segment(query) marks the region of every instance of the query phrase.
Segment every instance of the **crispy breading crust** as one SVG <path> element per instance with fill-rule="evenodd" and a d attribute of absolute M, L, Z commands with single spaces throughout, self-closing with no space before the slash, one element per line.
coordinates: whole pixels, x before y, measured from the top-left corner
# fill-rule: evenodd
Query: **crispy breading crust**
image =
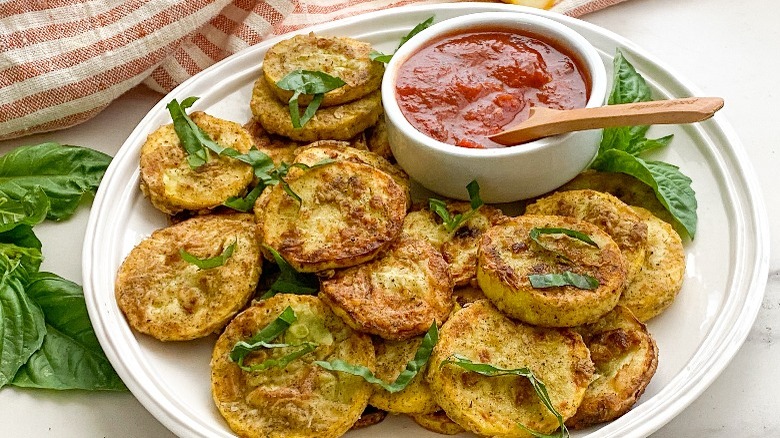
<path fill-rule="evenodd" d="M 577 329 L 582 335 L 589 349 L 596 368 L 596 379 L 589 385 L 584 398 L 575 415 L 566 421 L 567 426 L 573 429 L 579 429 L 618 418 L 630 410 L 640 397 L 656 371 L 658 360 L 658 350 L 655 342 L 644 324 L 640 323 L 627 308 L 619 305 L 597 322 Z"/>
<path fill-rule="evenodd" d="M 370 126 L 374 125 L 382 113 L 381 96 L 379 91 L 374 91 L 357 100 L 340 105 L 318 109 L 312 118 L 300 128 L 294 128 L 287 104 L 279 101 L 262 76 L 255 82 L 250 105 L 253 114 L 268 132 L 285 136 L 297 141 L 336 140 L 349 140 Z"/>
<path fill-rule="evenodd" d="M 229 197 L 242 195 L 252 181 L 253 175 L 251 166 L 229 157 L 219 157 L 209 151 L 210 161 L 197 169 L 192 169 L 187 162 L 187 153 L 183 148 L 171 123 L 160 127 L 149 136 L 141 149 L 140 158 L 140 189 L 150 200 L 153 206 L 165 213 L 171 215 L 187 210 L 199 211 L 211 209 L 220 205 Z M 201 112 L 195 112 L 189 115 L 193 121 L 221 146 L 233 148 L 242 153 L 247 153 L 253 144 L 250 134 L 240 125 L 234 122 L 216 118 Z"/>
<path fill-rule="evenodd" d="M 611 236 L 625 256 L 627 263 L 627 281 L 632 281 L 639 272 L 646 256 L 647 244 L 647 225 L 629 206 L 612 195 L 592 190 L 571 190 L 573 191 L 558 192 L 541 199 L 526 207 L 526 214 L 555 215 L 568 216 L 593 223 Z"/>
<path fill-rule="evenodd" d="M 440 253 L 424 240 L 402 236 L 388 250 L 371 262 L 335 273 L 333 277 L 321 281 L 320 296 L 340 316 L 352 327 L 363 332 L 374 334 L 389 340 L 401 340 L 424 334 L 435 320 L 439 325 L 447 318 L 452 308 L 452 284 L 446 264 Z"/>
<path fill-rule="evenodd" d="M 540 328 L 511 320 L 483 299 L 474 303 L 453 314 L 440 330 L 439 340 L 430 359 L 427 376 L 435 399 L 453 421 L 478 435 L 497 437 L 530 437 L 517 424 L 521 424 L 540 433 L 550 433 L 559 427 L 557 420 L 542 404 L 526 378 L 517 376 L 488 377 L 467 371 L 455 365 L 441 365 L 444 360 L 457 353 L 477 363 L 487 363 L 503 369 L 529 368 L 539 380 L 545 384 L 553 406 L 565 419 L 574 415 L 590 382 L 593 370 L 588 351 L 580 335 L 570 329 Z"/>
<path fill-rule="evenodd" d="M 620 304 L 630 309 L 633 314 L 641 321 L 645 322 L 658 315 L 672 304 L 682 286 L 685 270 L 685 253 L 680 236 L 676 233 L 671 225 L 654 216 L 651 212 L 639 207 L 633 207 L 634 211 L 644 220 L 648 228 L 648 247 L 645 260 L 639 273 L 632 282 L 628 284 L 619 301 Z"/>
<path fill-rule="evenodd" d="M 253 296 L 261 271 L 261 262 L 259 246 L 256 240 L 252 216 L 247 214 L 199 216 L 169 227 L 158 230 L 135 247 L 120 266 L 115 283 L 115 293 L 118 305 L 133 328 L 161 340 L 187 340 L 206 336 L 222 328 Z M 219 255 L 235 241 L 234 252 L 222 266 L 202 270 L 182 259 L 178 250 L 183 249 L 201 259 Z"/>
<path fill-rule="evenodd" d="M 211 388 L 215 404 L 234 432 L 243 437 L 303 437 L 334 438 L 343 435 L 359 418 L 366 407 L 372 386 L 359 377 L 348 374 L 329 371 L 313 363 L 316 359 L 328 361 L 339 359 L 373 369 L 375 360 L 370 338 L 350 329 L 316 297 L 283 294 L 256 303 L 240 314 L 227 327 L 215 345 L 211 361 Z M 273 368 L 263 371 L 243 371 L 228 356 L 236 342 L 248 339 L 279 316 L 287 306 L 292 307 L 298 319 L 283 336 L 283 342 L 315 342 L 319 345 L 314 351 L 290 363 L 283 369 Z M 250 353 L 246 365 L 258 364 L 270 357 L 278 358 L 290 353 L 289 349 L 277 348 Z M 299 332 L 306 334 L 300 339 L 291 340 L 284 337 Z"/>
<path fill-rule="evenodd" d="M 428 414 L 414 414 L 410 416 L 417 424 L 426 429 L 433 432 L 445 435 L 456 435 L 466 431 L 465 429 L 450 419 L 443 410 L 439 410 Z"/>
<path fill-rule="evenodd" d="M 279 100 L 287 103 L 294 93 L 280 88 L 275 84 L 292 71 L 299 70 L 319 71 L 339 78 L 347 84 L 326 93 L 321 104 L 324 107 L 334 106 L 358 99 L 379 88 L 384 71 L 384 63 L 370 60 L 371 44 L 347 37 L 337 36 L 318 36 L 311 33 L 305 35 L 297 35 L 282 41 L 269 48 L 264 58 L 262 68 L 265 80 Z M 299 105 L 306 105 L 311 101 L 312 95 L 300 95 Z"/>
<path fill-rule="evenodd" d="M 427 367 L 423 367 L 407 386 L 399 392 L 391 393 L 380 387 L 376 387 L 370 399 L 369 404 L 386 411 L 394 413 L 415 414 L 421 414 L 432 413 L 440 409 L 434 400 L 428 384 L 424 377 Z M 387 382 L 393 382 L 404 369 L 409 361 L 413 360 L 417 351 L 423 340 L 423 336 L 419 336 L 403 341 L 389 341 L 378 338 L 374 339 L 374 345 L 377 362 L 377 369 L 374 375 Z"/>
<path fill-rule="evenodd" d="M 337 161 L 312 168 L 287 179 L 291 190 L 303 199 L 300 203 L 286 193 L 281 184 L 267 190 L 258 198 L 255 209 L 258 232 L 262 242 L 279 252 L 285 260 L 299 272 L 315 272 L 358 265 L 372 259 L 390 244 L 400 232 L 406 210 L 406 192 L 389 175 L 371 166 L 343 161 Z"/>
<path fill-rule="evenodd" d="M 525 215 L 510 219 L 488 230 L 480 242 L 477 272 L 477 280 L 483 292 L 497 307 L 511 316 L 527 323 L 551 327 L 571 327 L 596 321 L 615 306 L 624 288 L 626 280 L 625 261 L 619 249 L 610 236 L 594 225 L 587 222 L 564 216 L 547 216 Z M 586 290 L 570 286 L 535 288 L 530 283 L 529 275 L 556 274 L 564 271 L 594 277 L 600 283 L 596 289 Z M 559 235 L 539 236 L 545 244 L 544 248 L 530 238 L 532 228 L 563 228 L 584 233 L 598 244 L 597 248 L 570 237 Z"/>

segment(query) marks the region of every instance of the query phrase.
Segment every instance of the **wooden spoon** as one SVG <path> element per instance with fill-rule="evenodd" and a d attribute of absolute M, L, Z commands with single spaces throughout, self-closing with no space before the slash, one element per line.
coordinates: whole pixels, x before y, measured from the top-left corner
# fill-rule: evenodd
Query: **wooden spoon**
<path fill-rule="evenodd" d="M 515 145 L 545 137 L 575 131 L 610 127 L 661 124 L 676 124 L 698 122 L 709 118 L 724 105 L 723 99 L 715 97 L 690 97 L 677 99 L 610 105 L 600 107 L 565 110 L 557 110 L 541 107 L 533 107 L 527 120 L 505 131 L 489 136 L 490 140 L 503 145 Z"/>

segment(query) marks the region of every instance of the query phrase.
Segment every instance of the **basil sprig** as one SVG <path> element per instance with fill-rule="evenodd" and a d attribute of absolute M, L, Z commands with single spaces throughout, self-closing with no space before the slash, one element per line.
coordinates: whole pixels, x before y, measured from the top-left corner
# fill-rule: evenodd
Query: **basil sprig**
<path fill-rule="evenodd" d="M 434 347 L 438 341 L 438 330 L 435 320 L 424 337 L 422 342 L 416 351 L 414 359 L 408 362 L 405 368 L 392 383 L 388 383 L 376 377 L 371 370 L 364 366 L 352 364 L 346 362 L 339 359 L 331 361 L 315 361 L 314 363 L 328 370 L 333 371 L 342 372 L 361 377 L 368 382 L 379 386 L 391 393 L 395 393 L 400 391 L 407 387 L 408 385 L 427 363 Z"/>
<path fill-rule="evenodd" d="M 525 431 L 539 438 L 550 438 L 554 437 L 563 438 L 569 437 L 569 432 L 564 423 L 563 417 L 554 407 L 544 383 L 538 379 L 530 369 L 526 367 L 515 369 L 502 369 L 489 364 L 481 363 L 476 363 L 461 355 L 457 354 L 453 354 L 446 359 L 440 364 L 440 368 L 449 364 L 458 366 L 468 371 L 489 377 L 493 377 L 509 375 L 513 375 L 527 378 L 531 384 L 535 392 L 544 406 L 556 417 L 559 423 L 559 433 L 555 435 L 548 435 L 533 431 L 521 424 L 517 424 Z"/>
<path fill-rule="evenodd" d="M 429 198 L 429 208 L 433 211 L 443 220 L 443 224 L 448 233 L 452 233 L 469 220 L 483 204 L 482 200 L 479 193 L 480 189 L 479 185 L 476 180 L 472 180 L 467 186 L 470 202 L 470 210 L 464 213 L 459 213 L 453 216 L 447 208 L 446 202 L 435 198 Z"/>
<path fill-rule="evenodd" d="M 298 69 L 289 73 L 275 84 L 280 88 L 294 92 L 288 103 L 289 110 L 292 122 L 294 128 L 300 128 L 308 122 L 314 115 L 324 98 L 324 94 L 347 84 L 339 78 L 320 71 L 313 71 Z M 313 95 L 311 102 L 308 105 L 302 117 L 300 116 L 298 100 L 301 94 Z"/>
<path fill-rule="evenodd" d="M 539 237 L 542 235 L 556 235 L 561 234 L 580 241 L 598 249 L 598 245 L 587 234 L 566 228 L 548 227 L 533 227 L 529 233 L 529 237 L 542 248 L 553 253 L 558 257 L 566 262 L 572 262 L 566 255 L 555 249 L 548 247 L 544 241 Z"/>
<path fill-rule="evenodd" d="M 413 29 L 400 40 L 399 44 L 395 50 L 396 51 L 411 38 L 423 30 L 431 26 L 434 20 L 434 16 L 432 16 L 422 22 L 418 23 Z M 385 54 L 379 51 L 373 50 L 369 55 L 370 59 L 373 60 L 385 63 L 389 62 L 393 55 L 394 54 Z"/>
<path fill-rule="evenodd" d="M 276 319 L 262 329 L 247 341 L 240 341 L 236 343 L 229 354 L 229 358 L 243 368 L 243 364 L 245 357 L 250 353 L 265 348 L 279 348 L 280 345 L 289 346 L 284 344 L 272 344 L 272 341 L 284 333 L 297 319 L 295 313 L 291 307 L 287 306 Z"/>
<path fill-rule="evenodd" d="M 182 248 L 179 249 L 179 253 L 183 260 L 198 267 L 201 270 L 212 269 L 218 267 L 223 266 L 227 260 L 232 256 L 236 245 L 236 240 L 225 248 L 220 255 L 209 258 L 201 259 Z"/>
<path fill-rule="evenodd" d="M 642 154 L 665 147 L 671 142 L 673 135 L 652 139 L 644 137 L 650 126 L 635 126 L 631 127 L 618 127 L 604 129 L 598 153 L 590 168 L 604 172 L 625 173 L 638 179 L 653 189 L 657 198 L 661 203 L 684 228 L 692 239 L 695 235 L 698 217 L 695 193 L 691 186 L 692 180 L 682 173 L 677 166 L 660 161 L 651 161 L 638 157 Z M 620 104 L 647 101 L 651 100 L 651 91 L 643 78 L 618 50 L 614 60 L 613 88 L 608 99 L 608 104 Z"/>
<path fill-rule="evenodd" d="M 579 289 L 588 290 L 593 290 L 599 287 L 599 280 L 589 275 L 578 274 L 570 271 L 564 271 L 561 273 L 539 274 L 532 274 L 528 276 L 530 282 L 533 288 L 540 289 L 555 287 L 572 286 Z"/>
<path fill-rule="evenodd" d="M 260 299 L 267 299 L 279 293 L 289 293 L 303 295 L 313 295 L 317 293 L 319 289 L 319 283 L 316 275 L 312 274 L 299 273 L 274 249 L 265 244 L 264 248 L 271 253 L 276 263 L 280 270 L 280 274 L 266 293 L 261 296 Z"/>

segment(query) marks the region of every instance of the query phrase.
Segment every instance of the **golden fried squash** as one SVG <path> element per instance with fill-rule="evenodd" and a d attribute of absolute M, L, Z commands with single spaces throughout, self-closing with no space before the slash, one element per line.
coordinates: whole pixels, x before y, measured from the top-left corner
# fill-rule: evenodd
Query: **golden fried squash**
<path fill-rule="evenodd" d="M 409 214 L 404 222 L 404 233 L 426 237 L 442 254 L 450 266 L 450 272 L 456 286 L 465 286 L 475 279 L 477 260 L 477 248 L 482 235 L 488 228 L 501 222 L 507 218 L 500 209 L 487 205 L 482 205 L 469 219 L 453 232 L 447 232 L 440 217 L 435 213 L 426 208 Z M 451 215 L 464 214 L 471 209 L 470 202 L 446 200 L 446 206 Z"/>
<path fill-rule="evenodd" d="M 306 35 L 297 35 L 273 45 L 265 55 L 262 67 L 265 80 L 273 90 L 277 98 L 283 102 L 288 102 L 294 92 L 279 88 L 276 84 L 287 75 L 296 70 L 318 71 L 341 79 L 346 85 L 325 93 L 321 106 L 326 107 L 341 104 L 360 98 L 379 88 L 384 71 L 384 63 L 370 60 L 371 44 L 347 37 L 339 36 L 320 36 L 310 33 Z M 311 101 L 312 95 L 300 95 L 299 105 L 306 105 Z"/>
<path fill-rule="evenodd" d="M 623 173 L 600 172 L 592 170 L 588 170 L 581 173 L 563 186 L 557 190 L 562 191 L 589 189 L 609 193 L 629 205 L 642 207 L 650 211 L 656 216 L 669 223 L 674 225 L 676 222 L 668 211 L 661 204 L 652 188 L 634 177 Z"/>
<path fill-rule="evenodd" d="M 465 429 L 450 419 L 442 409 L 435 412 L 427 414 L 414 414 L 409 416 L 419 425 L 428 430 L 439 434 L 448 435 L 456 435 L 465 432 Z"/>
<path fill-rule="evenodd" d="M 312 168 L 287 179 L 290 190 L 301 198 L 300 202 L 290 195 L 281 184 L 265 191 L 256 202 L 255 211 L 259 235 L 263 243 L 275 249 L 293 267 L 300 272 L 314 272 L 357 265 L 372 259 L 381 251 L 387 247 L 400 232 L 406 210 L 406 192 L 392 177 L 374 167 L 363 164 L 343 161 L 337 161 Z"/>
<path fill-rule="evenodd" d="M 187 153 L 183 148 L 171 123 L 160 127 L 149 136 L 141 148 L 140 159 L 140 189 L 158 210 L 170 215 L 186 210 L 198 211 L 211 209 L 220 205 L 228 198 L 242 195 L 254 177 L 251 166 L 229 157 L 224 156 L 220 157 L 209 151 L 209 162 L 193 170 L 187 162 Z M 189 117 L 219 145 L 232 148 L 242 153 L 247 153 L 253 144 L 252 137 L 242 126 L 234 122 L 217 118 L 201 112 L 193 112 Z"/>
<path fill-rule="evenodd" d="M 349 140 L 370 126 L 375 125 L 382 112 L 380 91 L 374 91 L 357 100 L 340 105 L 324 108 L 319 108 L 311 119 L 300 128 L 296 128 L 292 125 L 292 121 L 287 104 L 278 100 L 262 76 L 255 83 L 250 103 L 250 107 L 253 114 L 268 132 L 285 136 L 298 141 L 312 141 L 328 139 L 339 140 Z"/>
<path fill-rule="evenodd" d="M 243 437 L 310 437 L 325 438 L 341 436 L 357 421 L 366 407 L 372 386 L 360 377 L 326 370 L 313 362 L 341 360 L 373 369 L 375 360 L 370 338 L 350 329 L 316 297 L 286 294 L 281 294 L 256 303 L 241 313 L 227 326 L 215 345 L 211 360 L 211 390 L 216 407 L 234 432 Z M 289 305 L 298 319 L 274 342 L 296 346 L 283 348 L 265 348 L 249 353 L 243 365 L 258 367 L 268 359 L 279 359 L 299 350 L 304 342 L 315 343 L 315 350 L 290 362 L 283 368 L 273 366 L 261 371 L 244 370 L 230 359 L 230 352 L 238 341 L 246 341 L 273 322 Z"/>
<path fill-rule="evenodd" d="M 673 302 L 682 286 L 686 266 L 684 248 L 679 234 L 675 232 L 671 225 L 654 216 L 651 212 L 639 207 L 632 207 L 646 223 L 648 228 L 648 246 L 646 258 L 638 275 L 626 288 L 618 303 L 628 308 L 639 320 L 644 322 L 660 314 Z"/>
<path fill-rule="evenodd" d="M 410 181 L 408 176 L 405 172 L 382 157 L 374 153 L 367 150 L 363 150 L 353 147 L 347 142 L 331 140 L 322 140 L 312 143 L 297 150 L 294 162 L 312 166 L 327 160 L 342 161 L 346 161 L 365 164 L 372 166 L 390 175 L 407 192 L 408 204 L 411 205 L 411 198 L 409 197 L 410 185 Z M 301 169 L 291 169 L 290 172 L 297 171 Z"/>
<path fill-rule="evenodd" d="M 625 262 L 620 250 L 610 236 L 591 223 L 564 216 L 548 216 L 526 215 L 513 218 L 488 230 L 480 242 L 477 270 L 477 280 L 484 294 L 501 310 L 511 316 L 527 323 L 550 327 L 571 327 L 596 321 L 615 306 L 625 285 L 626 279 Z M 531 276 L 544 276 L 567 275 L 568 273 L 587 277 L 598 281 L 587 287 L 568 285 L 545 287 L 534 287 Z M 535 241 L 532 237 L 532 230 L 561 229 L 582 233 L 591 239 L 594 245 L 561 232 L 550 234 L 540 234 Z"/>
<path fill-rule="evenodd" d="M 340 316 L 351 326 L 357 330 L 376 335 L 389 340 L 402 340 L 426 333 L 433 321 L 441 324 L 448 316 L 453 307 L 452 294 L 453 287 L 446 263 L 439 252 L 426 241 L 402 235 L 383 253 L 373 261 L 344 270 L 336 271 L 333 277 L 321 281 L 320 296 Z"/>
<path fill-rule="evenodd" d="M 368 405 L 358 420 L 354 423 L 350 429 L 351 430 L 361 429 L 378 424 L 385 420 L 387 416 L 388 412 L 381 410 L 370 405 Z"/>
<path fill-rule="evenodd" d="M 416 414 L 432 413 L 440 409 L 434 400 L 428 384 L 423 375 L 427 367 L 423 367 L 405 388 L 398 392 L 392 393 L 378 386 L 375 387 L 374 392 L 369 400 L 369 404 L 383 410 L 393 413 Z M 425 337 L 421 335 L 408 340 L 398 341 L 389 341 L 379 338 L 374 339 L 374 344 L 376 359 L 376 369 L 375 376 L 387 382 L 393 382 L 405 368 L 408 362 L 414 359 L 417 350 Z"/>
<path fill-rule="evenodd" d="M 584 398 L 575 415 L 566 421 L 566 425 L 574 430 L 615 419 L 627 412 L 637 402 L 656 371 L 658 358 L 657 345 L 645 326 L 626 308 L 619 305 L 597 322 L 578 329 L 581 333 L 588 347 L 596 369 L 595 378 L 589 385 Z"/>
<path fill-rule="evenodd" d="M 289 164 L 293 162 L 297 149 L 307 143 L 301 142 L 297 142 L 286 137 L 270 134 L 263 129 L 262 125 L 254 118 L 243 126 L 252 135 L 256 148 L 270 157 L 277 167 L 283 162 Z"/>
<path fill-rule="evenodd" d="M 490 377 L 471 372 L 453 364 L 441 364 L 457 354 L 475 363 L 485 363 L 501 369 L 514 369 L 527 368 L 545 385 L 553 406 L 565 420 L 575 414 L 593 374 L 593 368 L 588 351 L 580 335 L 570 329 L 542 328 L 511 320 L 483 299 L 454 314 L 442 327 L 429 364 L 427 376 L 436 401 L 453 421 L 478 435 L 494 437 L 531 437 L 519 427 L 518 423 L 540 433 L 551 433 L 559 427 L 557 419 L 542 403 L 528 380 L 524 377 L 512 375 Z"/>
<path fill-rule="evenodd" d="M 133 249 L 119 268 L 115 285 L 115 295 L 119 306 L 131 327 L 161 340 L 189 340 L 205 336 L 221 329 L 253 296 L 261 271 L 260 249 L 255 236 L 254 221 L 250 214 L 228 214 L 199 216 L 154 232 Z M 224 255 L 230 246 L 234 249 L 221 266 L 203 269 L 183 259 L 180 249 L 200 259 L 207 259 Z"/>
<path fill-rule="evenodd" d="M 474 285 L 467 285 L 469 286 L 458 287 L 453 290 L 453 297 L 457 305 L 463 307 L 479 300 L 487 299 L 487 298 L 479 287 Z"/>
<path fill-rule="evenodd" d="M 367 149 L 375 153 L 390 161 L 394 161 L 394 159 L 390 145 L 387 131 L 385 115 L 381 115 L 376 124 L 366 129 Z"/>
<path fill-rule="evenodd" d="M 541 199 L 526 207 L 526 213 L 530 214 L 571 216 L 577 219 L 587 221 L 596 225 L 611 236 L 625 256 L 627 263 L 627 278 L 629 282 L 633 280 L 639 272 L 646 256 L 647 244 L 647 224 L 629 206 L 610 194 L 589 190 L 573 190 L 571 191 L 559 192 Z"/>

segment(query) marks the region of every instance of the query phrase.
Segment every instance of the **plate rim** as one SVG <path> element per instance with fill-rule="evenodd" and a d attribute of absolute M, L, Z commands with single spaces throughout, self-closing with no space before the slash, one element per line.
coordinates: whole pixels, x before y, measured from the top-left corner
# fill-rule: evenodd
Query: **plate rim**
<path fill-rule="evenodd" d="M 751 252 L 755 259 L 751 269 L 740 271 L 743 301 L 741 306 L 733 307 L 728 319 L 715 320 L 685 368 L 672 378 L 667 386 L 633 411 L 646 420 L 628 430 L 618 420 L 608 424 L 589 436 L 646 436 L 662 427 L 700 396 L 729 364 L 746 339 L 755 321 L 765 292 L 769 267 L 769 241 L 761 238 L 769 236 L 768 216 L 758 180 L 744 146 L 731 126 L 722 114 L 716 114 L 710 123 L 716 134 L 722 136 L 728 148 L 715 151 L 727 156 L 737 172 L 725 172 L 740 184 L 744 197 L 735 197 L 747 207 L 737 212 L 757 238 Z M 211 66 L 178 86 L 164 97 L 145 115 L 120 148 L 106 173 L 106 178 L 99 188 L 89 215 L 82 252 L 82 271 L 86 303 L 91 320 L 105 325 L 104 314 L 95 283 L 97 242 L 94 238 L 101 218 L 105 213 L 104 203 L 112 202 L 107 197 L 110 183 L 128 171 L 125 156 L 133 152 L 132 145 L 147 132 L 149 120 L 162 110 L 169 99 L 178 95 L 198 81 L 234 62 L 263 50 L 276 42 L 292 35 L 311 31 L 321 32 L 401 14 L 444 11 L 460 13 L 487 11 L 499 11 L 515 13 L 528 13 L 550 17 L 576 27 L 582 27 L 613 41 L 673 77 L 678 85 L 693 95 L 698 91 L 692 83 L 644 49 L 618 34 L 591 23 L 553 12 L 513 5 L 465 2 L 461 3 L 410 5 L 370 12 L 309 27 L 268 39 L 259 44 L 243 50 Z M 154 399 L 165 394 L 158 388 L 151 389 L 136 381 L 137 376 L 127 369 L 118 354 L 120 337 L 108 337 L 108 330 L 94 330 L 110 361 L 134 395 L 153 416 L 175 434 L 185 436 L 231 436 L 215 429 L 197 431 L 191 428 L 191 424 L 169 411 L 177 408 L 168 400 Z M 665 404 L 659 407 L 651 406 L 652 402 L 668 392 L 672 392 L 680 397 L 671 400 L 668 396 Z M 705 364 L 685 379 L 685 372 L 697 359 Z M 749 256 L 746 248 L 736 246 L 731 250 L 738 252 L 740 261 Z M 736 297 L 732 295 L 724 300 L 719 313 Z M 712 333 L 724 330 L 725 336 L 712 340 Z M 702 358 L 704 346 L 713 349 L 707 357 Z"/>

